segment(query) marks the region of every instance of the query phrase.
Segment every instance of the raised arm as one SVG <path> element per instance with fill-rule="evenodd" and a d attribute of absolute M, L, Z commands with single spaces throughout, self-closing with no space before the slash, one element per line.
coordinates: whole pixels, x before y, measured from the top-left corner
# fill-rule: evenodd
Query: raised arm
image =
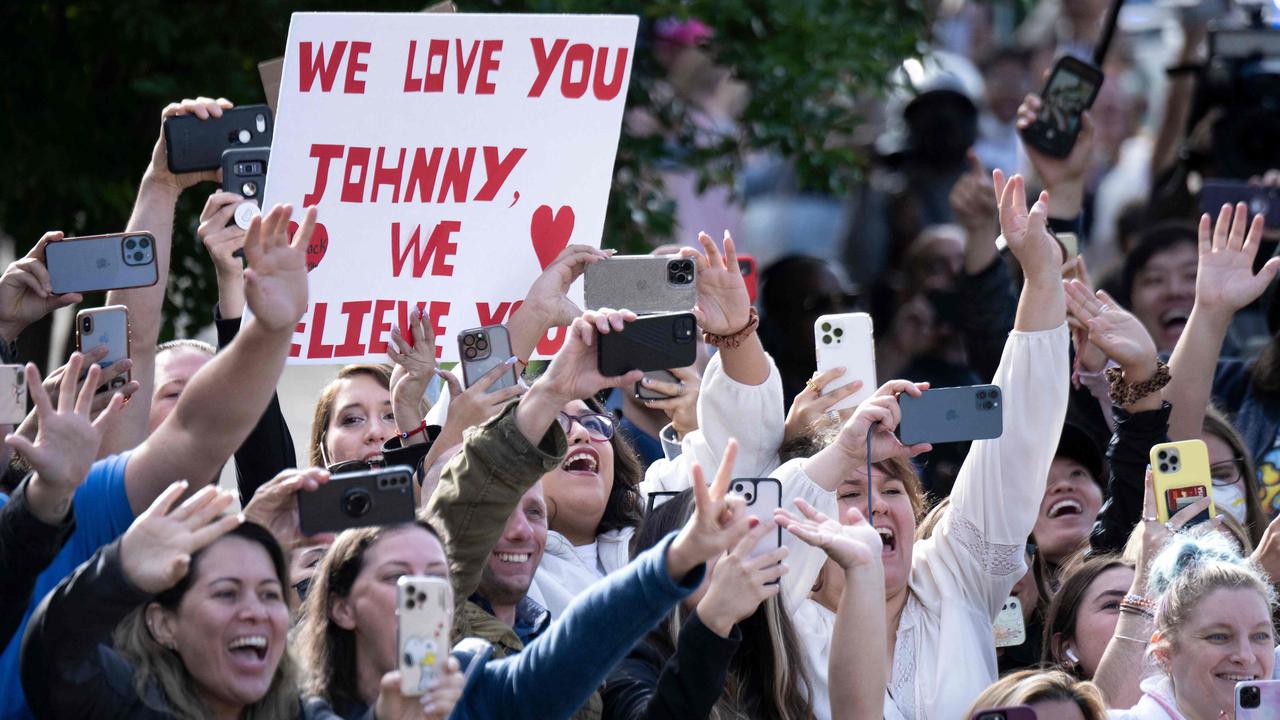
<path fill-rule="evenodd" d="M 315 224 L 316 210 L 310 207 L 291 243 L 286 233 L 292 207 L 279 204 L 266 215 L 253 220 L 246 239 L 246 297 L 253 316 L 228 348 L 216 356 L 193 377 L 170 416 L 130 457 L 125 480 L 131 505 L 137 513 L 147 506 L 174 478 L 190 478 L 196 486 L 209 482 L 257 423 L 272 396 L 287 355 L 294 327 L 307 307 L 306 246 Z"/>
<path fill-rule="evenodd" d="M 1253 273 L 1253 262 L 1263 237 L 1264 217 L 1259 213 L 1249 224 L 1247 205 L 1240 203 L 1233 209 L 1228 205 L 1222 206 L 1211 232 L 1209 214 L 1202 215 L 1199 225 L 1199 257 L 1196 281 L 1196 296 L 1192 311 L 1169 361 L 1171 379 L 1163 394 L 1173 407 L 1169 422 L 1169 435 L 1174 440 L 1197 438 L 1202 435 L 1204 411 L 1210 400 L 1214 375 L 1223 342 L 1233 315 L 1261 296 L 1280 270 L 1280 258 L 1270 258 L 1257 275 Z"/>
<path fill-rule="evenodd" d="M 125 408 L 119 421 L 103 443 L 114 452 L 137 447 L 147 438 L 151 403 L 154 392 L 155 347 L 158 341 L 169 273 L 175 209 L 178 198 L 183 190 L 203 181 L 217 181 L 217 171 L 175 175 L 168 170 L 166 146 L 162 129 L 155 145 L 150 163 L 144 174 L 126 231 L 148 231 L 154 236 L 158 280 L 153 286 L 109 291 L 105 303 L 126 305 L 130 311 L 131 350 L 134 377 L 140 384 L 139 393 Z M 202 98 L 169 104 L 162 112 L 161 125 L 171 117 L 191 114 L 203 120 L 219 116 L 233 105 L 225 99 Z"/>
<path fill-rule="evenodd" d="M 567 296 L 570 287 L 583 273 L 587 266 L 611 256 L 615 251 L 594 248 L 584 245 L 569 245 L 549 264 L 530 287 L 523 301 L 507 323 L 513 353 L 521 360 L 527 362 L 548 328 L 569 326 L 583 312 Z"/>

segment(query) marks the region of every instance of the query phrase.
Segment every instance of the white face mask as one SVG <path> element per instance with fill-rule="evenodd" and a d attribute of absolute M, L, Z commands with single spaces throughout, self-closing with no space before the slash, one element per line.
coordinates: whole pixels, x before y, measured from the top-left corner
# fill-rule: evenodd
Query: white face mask
<path fill-rule="evenodd" d="M 1211 494 L 1215 505 L 1218 512 L 1227 512 L 1243 525 L 1246 521 L 1246 512 L 1247 508 L 1245 495 L 1242 489 L 1242 482 L 1226 486 L 1212 486 Z"/>

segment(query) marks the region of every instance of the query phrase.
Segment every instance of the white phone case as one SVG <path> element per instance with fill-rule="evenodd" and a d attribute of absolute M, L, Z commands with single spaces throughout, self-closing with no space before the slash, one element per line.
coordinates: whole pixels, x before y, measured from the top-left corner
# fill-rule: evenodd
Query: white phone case
<path fill-rule="evenodd" d="M 0 423 L 14 425 L 18 425 L 24 420 L 27 413 L 27 403 L 28 393 L 24 365 L 0 365 Z"/>
<path fill-rule="evenodd" d="M 1025 623 L 1020 602 L 1017 597 L 1010 596 L 1006 599 L 1002 608 L 993 625 L 995 640 L 996 648 L 1022 645 L 1027 639 Z"/>
<path fill-rule="evenodd" d="M 871 316 L 866 313 L 847 313 L 843 314 L 822 315 L 815 321 L 814 332 L 818 373 L 839 367 L 845 367 L 845 373 L 828 383 L 823 390 L 823 396 L 856 380 L 861 380 L 863 385 L 860 390 L 833 406 L 831 410 L 841 410 L 855 407 L 877 389 L 873 330 Z"/>
<path fill-rule="evenodd" d="M 774 478 L 735 478 L 730 484 L 730 492 L 741 496 L 745 500 L 747 514 L 756 518 L 762 523 L 773 522 L 774 511 L 782 506 L 782 493 L 780 481 Z M 755 558 L 773 551 L 782 545 L 782 528 L 778 527 L 775 532 L 769 533 L 762 537 L 748 557 Z"/>
<path fill-rule="evenodd" d="M 443 578 L 422 576 L 403 576 L 397 581 L 398 662 L 401 673 L 401 693 L 407 696 L 419 696 L 424 694 L 434 679 L 441 675 L 450 652 L 454 605 L 451 586 Z"/>

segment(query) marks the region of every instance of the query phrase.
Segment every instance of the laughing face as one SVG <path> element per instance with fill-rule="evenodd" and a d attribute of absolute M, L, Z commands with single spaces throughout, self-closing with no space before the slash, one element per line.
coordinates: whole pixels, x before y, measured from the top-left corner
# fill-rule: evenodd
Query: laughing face
<path fill-rule="evenodd" d="M 381 459 L 383 443 L 396 432 L 390 392 L 370 375 L 358 374 L 340 380 L 341 385 L 333 400 L 331 417 L 325 431 L 325 448 L 329 465 L 354 460 Z"/>
<path fill-rule="evenodd" d="M 215 542 L 201 554 L 192 585 L 173 612 L 153 605 L 148 615 L 154 614 L 153 632 L 160 643 L 174 646 L 193 679 L 198 694 L 210 709 L 237 710 L 260 700 L 267 694 L 285 649 L 289 617 L 283 588 L 268 553 L 260 544 L 238 536 L 227 536 Z"/>
<path fill-rule="evenodd" d="M 551 509 L 551 529 L 563 534 L 575 545 L 587 544 L 593 541 L 613 487 L 614 475 L 614 452 L 609 440 L 594 439 L 580 423 L 573 422 L 567 431 L 569 449 L 560 467 L 545 474 L 541 480 L 548 505 Z M 576 399 L 562 408 L 565 413 L 576 416 L 595 412 L 584 402 Z"/>
<path fill-rule="evenodd" d="M 886 473 L 878 467 L 873 467 L 872 525 L 880 533 L 883 545 L 882 553 L 887 597 L 893 597 L 905 591 L 909 579 L 915 530 L 915 514 L 905 482 Z M 850 507 L 855 507 L 865 515 L 867 500 L 866 495 L 865 468 L 853 472 L 837 489 L 838 501 L 842 523 Z"/>
<path fill-rule="evenodd" d="M 1132 312 L 1142 323 L 1155 342 L 1160 353 L 1171 353 L 1185 326 L 1194 302 L 1197 267 L 1197 251 L 1194 243 L 1184 241 L 1151 256 L 1134 277 L 1130 303 Z"/>
<path fill-rule="evenodd" d="M 545 548 L 548 530 L 547 510 L 541 483 L 537 483 L 522 496 L 520 503 L 509 516 L 502 534 L 494 548 L 480 580 L 479 591 L 493 606 L 518 604 L 527 593 Z"/>
<path fill-rule="evenodd" d="M 1087 544 L 1089 536 L 1102 504 L 1102 492 L 1089 471 L 1076 460 L 1059 456 L 1052 461 L 1047 487 L 1033 532 L 1034 539 L 1045 560 L 1056 563 Z"/>
<path fill-rule="evenodd" d="M 1267 602 L 1257 590 L 1245 588 L 1219 588 L 1203 596 L 1168 645 L 1156 649 L 1156 655 L 1167 668 L 1173 683 L 1175 699 L 1188 717 L 1217 718 L 1221 710 L 1231 714 L 1235 706 L 1235 685 L 1240 681 L 1270 679 L 1273 673 L 1275 637 Z"/>

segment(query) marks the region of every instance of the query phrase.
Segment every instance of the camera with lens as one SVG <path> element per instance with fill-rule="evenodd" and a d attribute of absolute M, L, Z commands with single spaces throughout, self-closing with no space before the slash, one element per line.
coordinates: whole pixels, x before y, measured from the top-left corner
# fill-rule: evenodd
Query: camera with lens
<path fill-rule="evenodd" d="M 673 285 L 687 285 L 693 282 L 694 278 L 694 263 L 692 259 L 685 258 L 669 260 L 667 267 L 668 282 Z"/>
<path fill-rule="evenodd" d="M 342 500 L 341 507 L 342 511 L 348 516 L 352 518 L 359 518 L 367 515 L 373 506 L 373 498 L 369 490 L 362 487 L 358 487 L 352 489 L 345 494 Z"/>
<path fill-rule="evenodd" d="M 464 334 L 462 341 L 462 352 L 467 360 L 480 360 L 489 357 L 490 353 L 490 348 L 487 333 L 481 329 L 477 331 Z"/>
<path fill-rule="evenodd" d="M 1258 686 L 1250 685 L 1246 685 L 1239 688 L 1239 704 L 1242 709 L 1258 709 L 1261 705 L 1261 690 Z"/>
<path fill-rule="evenodd" d="M 696 329 L 696 321 L 692 315 L 682 315 L 674 320 L 673 324 L 674 340 L 676 344 L 687 344 L 693 341 Z"/>
<path fill-rule="evenodd" d="M 124 242 L 123 258 L 126 265 L 133 266 L 140 266 L 149 264 L 152 259 L 153 247 L 149 236 L 127 236 Z"/>

